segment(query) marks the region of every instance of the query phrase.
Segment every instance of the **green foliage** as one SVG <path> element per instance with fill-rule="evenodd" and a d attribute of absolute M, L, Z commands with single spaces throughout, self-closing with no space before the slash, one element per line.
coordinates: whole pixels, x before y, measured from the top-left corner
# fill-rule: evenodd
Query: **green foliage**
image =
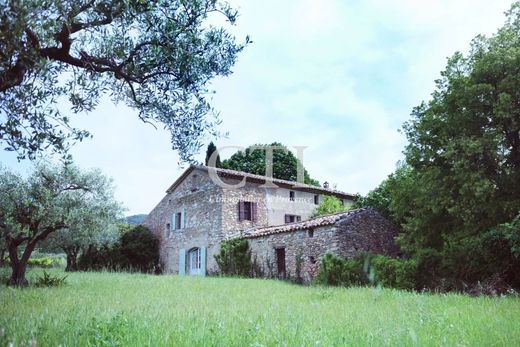
<path fill-rule="evenodd" d="M 247 240 L 239 239 L 232 239 L 221 242 L 220 252 L 214 256 L 221 274 L 231 276 L 237 276 L 248 277 L 254 275 L 253 270 L 253 265 L 251 259 L 251 252 Z"/>
<path fill-rule="evenodd" d="M 148 228 L 140 226 L 120 226 L 121 232 L 118 242 L 111 245 L 91 246 L 86 249 L 80 256 L 78 262 L 79 269 L 84 270 L 98 270 L 107 269 L 117 271 L 129 271 L 152 272 L 157 264 L 159 259 L 159 240 Z"/>
<path fill-rule="evenodd" d="M 206 154 L 205 163 L 206 166 L 210 166 L 209 163 L 210 159 L 212 155 L 217 149 L 214 143 L 212 142 L 211 141 L 207 148 Z M 222 165 L 219 153 L 216 158 L 214 166 L 218 168 Z"/>
<path fill-rule="evenodd" d="M 222 168 L 246 172 L 259 175 L 265 175 L 266 171 L 266 152 L 265 148 L 270 147 L 274 147 L 273 152 L 273 165 L 272 172 L 274 178 L 292 181 L 297 181 L 297 169 L 298 165 L 303 165 L 288 148 L 280 143 L 275 142 L 271 144 L 256 144 L 234 154 L 228 159 L 222 162 Z M 309 176 L 308 172 L 304 168 L 304 183 L 319 186 L 319 182 Z"/>
<path fill-rule="evenodd" d="M 412 171 L 413 184 L 405 186 L 408 197 L 401 201 L 396 200 L 398 216 L 403 217 L 406 236 L 402 240 L 404 247 L 443 249 L 454 240 L 478 235 L 504 222 L 511 221 L 520 210 L 520 121 L 520 106 L 517 101 L 520 87 L 520 72 L 517 67 L 520 55 L 520 42 L 517 35 L 520 29 L 519 3 L 515 3 L 508 15 L 508 22 L 490 38 L 479 36 L 473 40 L 468 56 L 457 53 L 450 58 L 431 100 L 415 108 L 412 114 L 413 118 L 404 125 L 404 131 L 409 141 L 405 151 L 406 161 Z"/>
<path fill-rule="evenodd" d="M 355 203 L 373 207 L 403 227 L 398 241 L 402 249 L 417 262 L 418 272 L 417 282 L 419 287 L 465 290 L 485 281 L 501 282 L 500 286 L 519 288 L 517 255 L 515 248 L 516 222 L 512 222 L 520 211 L 520 120 L 518 94 L 520 87 L 520 42 L 517 37 L 520 30 L 520 2 L 515 2 L 508 14 L 506 24 L 490 37 L 478 36 L 473 40 L 468 54 L 456 53 L 449 59 L 430 101 L 413 109 L 412 118 L 403 128 L 409 142 L 405 150 L 405 161 L 396 172 L 365 197 Z"/>
<path fill-rule="evenodd" d="M 34 267 L 49 268 L 56 267 L 60 265 L 60 259 L 58 258 L 54 258 L 46 256 L 41 256 L 43 257 L 32 257 L 28 259 L 27 265 Z M 10 264 L 10 262 L 9 258 L 6 258 L 5 261 L 6 264 Z"/>
<path fill-rule="evenodd" d="M 42 276 L 37 278 L 35 282 L 34 283 L 35 286 L 40 287 L 57 287 L 66 284 L 66 280 L 67 276 L 63 276 L 53 275 L 44 270 Z"/>
<path fill-rule="evenodd" d="M 55 265 L 55 261 L 52 258 L 48 257 L 41 257 L 39 258 L 30 258 L 28 262 L 28 265 L 31 266 L 36 266 L 45 268 L 49 268 L 54 266 Z"/>
<path fill-rule="evenodd" d="M 326 253 L 322 258 L 317 276 L 314 283 L 325 285 L 340 286 L 345 286 L 380 285 L 384 287 L 409 290 L 416 289 L 417 264 L 415 260 L 402 260 L 378 255 L 362 254 L 352 259 L 346 259 L 332 253 Z"/>
<path fill-rule="evenodd" d="M 28 177 L 24 177 L 0 166 L 0 233 L 9 252 L 15 255 L 16 260 L 11 259 L 12 285 L 26 285 L 25 272 L 27 262 L 35 248 L 43 246 L 43 241 L 54 242 L 58 244 L 74 242 L 83 236 L 77 228 L 82 227 L 84 232 L 91 232 L 87 229 L 98 225 L 100 220 L 105 221 L 105 216 L 113 216 L 112 210 L 120 210 L 119 204 L 114 202 L 112 184 L 110 180 L 104 176 L 97 170 L 83 172 L 71 163 L 58 166 L 38 165 Z M 50 241 L 46 239 L 53 237 Z"/>
<path fill-rule="evenodd" d="M 143 272 L 147 272 L 152 271 L 159 260 L 159 241 L 155 235 L 146 227 L 139 225 L 122 234 L 120 244 L 120 253 L 126 258 L 127 266 L 132 269 L 136 269 Z"/>
<path fill-rule="evenodd" d="M 374 283 L 384 287 L 408 290 L 412 290 L 416 289 L 417 281 L 417 262 L 414 260 L 403 260 L 377 255 L 379 256 L 371 256 L 369 260 L 369 265 L 374 277 L 373 278 Z"/>
<path fill-rule="evenodd" d="M 219 119 L 207 101 L 207 86 L 214 77 L 229 75 L 238 54 L 250 40 L 247 36 L 244 44 L 238 44 L 227 29 L 236 21 L 238 14 L 226 3 L 213 0 L 135 1 L 98 2 L 94 1 L 54 0 L 48 1 L 32 0 L 28 1 L 0 1 L 0 32 L 10 34 L 0 36 L 0 113 L 2 117 L 0 124 L 0 138 L 7 146 L 7 150 L 18 151 L 20 158 L 33 158 L 47 148 L 65 154 L 70 144 L 90 136 L 89 132 L 71 127 L 70 115 L 63 111 L 66 101 L 72 114 L 93 111 L 104 95 L 110 95 L 114 101 L 121 101 L 138 112 L 139 118 L 145 122 L 158 124 L 171 131 L 172 148 L 179 150 L 182 160 L 190 160 L 192 153 L 200 148 L 202 138 L 208 133 L 216 134 Z"/>
<path fill-rule="evenodd" d="M 314 213 L 314 217 L 326 215 L 343 212 L 350 210 L 352 207 L 352 205 L 344 205 L 337 197 L 333 196 L 324 196 L 322 200 L 317 208 Z"/>
<path fill-rule="evenodd" d="M 322 258 L 320 263 L 319 270 L 316 276 L 315 281 L 316 284 L 337 286 L 354 286 L 365 285 L 369 283 L 368 278 L 363 270 L 363 266 L 364 262 L 363 257 L 358 257 L 354 259 L 346 259 L 332 253 L 328 252 Z"/>

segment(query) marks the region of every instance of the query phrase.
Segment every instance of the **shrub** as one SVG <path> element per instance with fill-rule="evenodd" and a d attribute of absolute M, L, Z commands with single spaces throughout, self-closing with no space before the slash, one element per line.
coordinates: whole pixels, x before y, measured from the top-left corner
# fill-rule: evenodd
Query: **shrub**
<path fill-rule="evenodd" d="M 353 259 L 346 259 L 331 253 L 326 253 L 321 260 L 318 273 L 315 279 L 316 284 L 340 286 L 350 286 L 368 284 L 368 279 L 366 275 L 363 271 L 363 258 L 360 256 Z"/>
<path fill-rule="evenodd" d="M 34 266 L 46 268 L 50 268 L 53 267 L 54 263 L 53 259 L 52 259 L 48 257 L 41 257 L 39 258 L 30 258 L 28 261 L 28 265 L 30 266 Z"/>
<path fill-rule="evenodd" d="M 409 290 L 416 289 L 417 263 L 415 260 L 402 260 L 379 255 L 377 256 L 370 257 L 370 266 L 374 276 L 374 283 L 386 287 Z"/>
<path fill-rule="evenodd" d="M 221 273 L 224 275 L 248 277 L 250 276 L 254 276 L 253 264 L 251 260 L 251 252 L 247 240 L 239 239 L 225 240 L 221 244 L 220 252 L 214 256 Z"/>
<path fill-rule="evenodd" d="M 55 287 L 65 285 L 67 276 L 63 276 L 63 277 L 52 275 L 47 272 L 44 269 L 43 274 L 43 276 L 37 278 L 34 284 L 35 286 L 40 287 Z"/>
<path fill-rule="evenodd" d="M 155 235 L 147 228 L 139 225 L 129 230 L 121 236 L 120 251 L 125 258 L 122 267 L 129 269 L 134 269 L 143 272 L 152 272 L 159 259 L 159 241 Z"/>
<path fill-rule="evenodd" d="M 49 268 L 56 267 L 60 265 L 60 258 L 58 257 L 41 256 L 39 257 L 31 257 L 28 261 L 28 265 L 34 267 Z M 10 260 L 9 258 L 5 258 L 4 260 L 5 264 L 10 264 Z"/>
<path fill-rule="evenodd" d="M 362 254 L 352 259 L 346 259 L 331 253 L 326 253 L 321 261 L 319 270 L 315 280 L 317 284 L 341 286 L 355 286 L 372 284 L 387 287 L 410 290 L 415 289 L 416 285 L 417 264 L 415 260 L 402 260 L 379 255 L 375 256 L 367 254 Z"/>
<path fill-rule="evenodd" d="M 132 271 L 151 272 L 157 264 L 159 259 L 159 242 L 156 236 L 148 229 L 142 226 L 136 226 L 124 232 L 120 237 L 119 242 L 110 247 L 105 246 L 99 247 L 90 247 L 81 254 L 78 261 L 78 268 L 81 270 L 96 270 L 107 269 L 115 271 Z"/>

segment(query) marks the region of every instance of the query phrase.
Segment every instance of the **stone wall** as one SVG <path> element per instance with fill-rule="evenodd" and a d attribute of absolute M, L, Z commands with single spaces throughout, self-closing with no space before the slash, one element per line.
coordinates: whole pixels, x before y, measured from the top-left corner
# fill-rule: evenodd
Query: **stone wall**
<path fill-rule="evenodd" d="M 300 275 L 306 283 L 311 280 L 310 276 L 312 257 L 316 263 L 328 251 L 340 254 L 340 238 L 334 226 L 326 226 L 314 229 L 313 234 L 309 234 L 309 230 L 300 230 L 289 232 L 269 235 L 252 238 L 248 240 L 250 245 L 253 259 L 260 268 L 266 277 L 278 277 L 283 276 L 277 270 L 276 248 L 285 248 L 286 277 L 297 277 L 296 264 L 298 256 L 302 261 Z"/>
<path fill-rule="evenodd" d="M 207 251 L 206 262 L 207 272 L 216 272 L 216 263 L 213 255 L 219 251 L 222 234 L 222 217 L 220 200 L 222 193 L 221 188 L 214 184 L 206 173 L 200 170 L 195 170 L 172 192 L 167 194 L 142 223 L 155 233 L 160 239 L 160 258 L 164 271 L 170 273 L 179 273 L 179 249 L 185 249 L 187 254 L 189 249 L 197 247 L 205 247 Z M 184 210 L 185 215 L 185 229 L 173 230 L 172 221 L 173 214 Z M 166 229 L 169 223 L 170 229 Z"/>
<path fill-rule="evenodd" d="M 355 212 L 352 216 L 348 216 L 331 225 L 317 227 L 312 230 L 299 230 L 254 237 L 248 239 L 251 249 L 253 259 L 267 277 L 278 277 L 276 253 L 276 248 L 285 248 L 286 276 L 296 277 L 296 263 L 299 256 L 302 260 L 300 275 L 305 282 L 311 281 L 312 273 L 312 259 L 318 264 L 322 256 L 327 252 L 331 252 L 341 256 L 350 258 L 365 252 L 394 256 L 398 255 L 399 251 L 394 239 L 398 232 L 398 228 L 392 223 L 375 211 L 368 209 L 364 209 Z"/>

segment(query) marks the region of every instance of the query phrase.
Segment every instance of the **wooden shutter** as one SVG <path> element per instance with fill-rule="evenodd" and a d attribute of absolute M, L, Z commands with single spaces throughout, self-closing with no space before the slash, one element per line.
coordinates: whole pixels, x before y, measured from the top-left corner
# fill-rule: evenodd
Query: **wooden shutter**
<path fill-rule="evenodd" d="M 185 275 L 185 264 L 186 256 L 185 249 L 180 249 L 179 252 L 179 275 L 181 276 Z"/>
<path fill-rule="evenodd" d="M 285 224 L 290 223 L 290 215 L 287 215 L 287 213 L 284 217 L 285 219 L 285 223 L 287 223 Z"/>
<path fill-rule="evenodd" d="M 180 221 L 180 227 L 181 229 L 185 229 L 185 210 L 183 209 L 181 210 Z"/>
<path fill-rule="evenodd" d="M 173 213 L 172 218 L 172 224 L 171 228 L 172 230 L 176 230 L 176 226 L 177 226 L 176 222 L 177 214 L 175 213 Z"/>
<path fill-rule="evenodd" d="M 253 223 L 257 222 L 257 203 L 255 202 L 251 202 L 251 220 Z"/>
<path fill-rule="evenodd" d="M 200 274 L 201 276 L 205 276 L 206 274 L 206 246 L 205 248 L 204 246 L 200 248 Z"/>
<path fill-rule="evenodd" d="M 243 221 L 245 218 L 245 205 L 244 201 L 239 201 L 238 206 L 239 217 L 239 221 Z"/>

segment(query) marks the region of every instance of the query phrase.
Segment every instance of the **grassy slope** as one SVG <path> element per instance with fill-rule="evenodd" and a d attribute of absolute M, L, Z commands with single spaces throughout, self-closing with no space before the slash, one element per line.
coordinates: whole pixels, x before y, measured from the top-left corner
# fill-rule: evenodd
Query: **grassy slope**
<path fill-rule="evenodd" d="M 324 346 L 339 345 L 456 345 L 463 346 L 494 345 L 505 346 L 520 345 L 520 299 L 512 297 L 504 298 L 473 298 L 457 295 L 424 295 L 384 289 L 354 288 L 350 289 L 301 287 L 277 281 L 221 278 L 198 278 L 101 273 L 78 273 L 69 276 L 67 286 L 59 288 L 41 288 L 17 289 L 0 287 L 0 329 L 5 331 L 0 340 L 0 346 L 12 341 L 16 345 L 25 344 L 33 337 L 39 346 L 114 345 L 134 346 L 221 345 L 229 346 L 316 345 Z"/>

